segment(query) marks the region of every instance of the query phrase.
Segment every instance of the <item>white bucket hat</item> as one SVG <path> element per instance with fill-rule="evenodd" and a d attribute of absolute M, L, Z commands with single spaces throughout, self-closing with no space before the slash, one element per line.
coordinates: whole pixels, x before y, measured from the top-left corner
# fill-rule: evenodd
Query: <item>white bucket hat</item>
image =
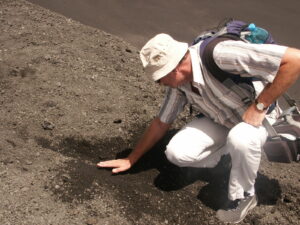
<path fill-rule="evenodd" d="M 179 42 L 175 40 L 167 34 L 157 34 L 154 38 L 150 39 L 140 51 L 140 57 L 144 68 L 147 75 L 152 76 L 153 80 L 156 81 L 170 73 L 178 64 L 183 57 L 186 53 L 188 49 L 188 44 L 183 42 Z"/>

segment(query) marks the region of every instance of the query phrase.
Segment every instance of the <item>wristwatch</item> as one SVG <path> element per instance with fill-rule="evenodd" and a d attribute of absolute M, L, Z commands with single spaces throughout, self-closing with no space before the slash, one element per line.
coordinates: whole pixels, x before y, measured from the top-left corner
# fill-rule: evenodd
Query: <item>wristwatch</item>
<path fill-rule="evenodd" d="M 262 111 L 266 111 L 264 110 L 268 109 L 268 106 L 265 106 L 264 103 L 258 102 L 257 98 L 256 100 L 255 98 L 255 102 L 257 110 Z"/>

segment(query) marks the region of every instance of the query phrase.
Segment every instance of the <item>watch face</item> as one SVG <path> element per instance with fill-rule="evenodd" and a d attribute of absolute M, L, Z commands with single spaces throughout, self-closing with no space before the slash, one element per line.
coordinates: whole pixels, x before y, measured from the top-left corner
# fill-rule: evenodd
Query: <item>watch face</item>
<path fill-rule="evenodd" d="M 262 103 L 257 103 L 256 107 L 257 107 L 258 110 L 263 111 L 264 109 L 264 104 Z"/>

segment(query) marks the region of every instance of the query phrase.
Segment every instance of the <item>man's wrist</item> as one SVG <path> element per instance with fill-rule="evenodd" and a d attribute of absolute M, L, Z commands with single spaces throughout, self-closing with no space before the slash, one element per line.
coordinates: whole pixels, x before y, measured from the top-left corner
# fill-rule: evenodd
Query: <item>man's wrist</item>
<path fill-rule="evenodd" d="M 255 99 L 255 103 L 254 101 L 255 107 L 258 111 L 263 112 L 267 110 L 268 110 L 269 106 L 268 106 L 264 103 L 260 101 L 257 99 Z"/>
<path fill-rule="evenodd" d="M 133 151 L 131 154 L 130 153 L 128 157 L 127 157 L 131 165 L 135 164 L 139 159 L 140 157 L 135 154 L 134 153 Z"/>

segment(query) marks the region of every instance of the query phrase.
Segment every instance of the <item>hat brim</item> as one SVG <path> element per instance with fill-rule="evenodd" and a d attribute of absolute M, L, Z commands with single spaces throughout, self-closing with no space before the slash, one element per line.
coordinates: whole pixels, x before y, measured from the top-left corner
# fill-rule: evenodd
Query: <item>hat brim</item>
<path fill-rule="evenodd" d="M 169 74 L 172 70 L 176 68 L 176 67 L 179 63 L 186 53 L 188 49 L 188 44 L 183 42 L 178 42 L 176 41 L 170 49 L 168 53 L 168 62 L 166 65 L 155 71 L 146 68 L 145 72 L 152 75 L 153 80 L 156 81 Z"/>

